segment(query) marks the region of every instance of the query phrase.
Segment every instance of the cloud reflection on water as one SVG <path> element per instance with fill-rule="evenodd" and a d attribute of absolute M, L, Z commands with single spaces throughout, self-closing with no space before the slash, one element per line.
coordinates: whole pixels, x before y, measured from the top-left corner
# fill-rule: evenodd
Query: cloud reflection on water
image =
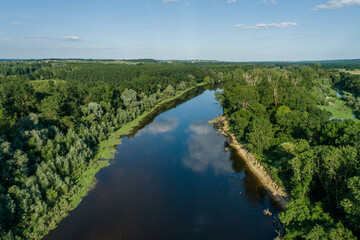
<path fill-rule="evenodd" d="M 138 133 L 137 135 L 141 135 L 146 133 L 149 134 L 158 134 L 163 133 L 170 132 L 174 130 L 178 127 L 179 123 L 179 119 L 175 117 L 165 117 L 167 118 L 163 118 L 157 119 L 152 123 Z"/>
<path fill-rule="evenodd" d="M 189 137 L 187 141 L 189 153 L 186 157 L 182 159 L 182 163 L 187 167 L 198 172 L 202 172 L 212 168 L 215 174 L 228 173 L 232 173 L 233 171 L 231 164 L 227 159 L 223 144 L 224 140 L 223 136 L 216 135 L 214 128 L 206 122 L 197 123 L 191 124 L 189 129 L 190 133 Z"/>

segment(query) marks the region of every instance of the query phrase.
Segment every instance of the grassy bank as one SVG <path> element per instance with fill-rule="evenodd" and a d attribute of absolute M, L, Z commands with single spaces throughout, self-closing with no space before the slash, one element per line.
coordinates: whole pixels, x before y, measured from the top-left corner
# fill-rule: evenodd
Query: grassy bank
<path fill-rule="evenodd" d="M 326 110 L 330 112 L 334 118 L 341 119 L 352 118 L 355 114 L 352 109 L 348 106 L 347 107 L 346 101 L 342 100 L 341 97 L 337 96 L 337 94 L 335 90 L 331 89 L 330 96 L 327 97 L 327 99 L 328 105 L 324 106 L 319 106 L 321 109 Z"/>
<path fill-rule="evenodd" d="M 25 231 L 25 237 L 33 239 L 40 239 L 47 234 L 53 229 L 55 229 L 58 223 L 68 215 L 70 211 L 74 210 L 81 202 L 84 197 L 88 194 L 90 190 L 94 188 L 96 184 L 96 179 L 95 175 L 103 168 L 110 165 L 108 160 L 113 158 L 116 153 L 116 146 L 121 144 L 121 137 L 132 133 L 134 128 L 138 127 L 148 115 L 155 113 L 159 107 L 180 97 L 191 90 L 206 84 L 202 83 L 183 91 L 177 92 L 175 95 L 160 102 L 150 110 L 145 112 L 134 120 L 124 125 L 110 136 L 110 137 L 99 144 L 96 156 L 91 162 L 88 168 L 85 172 L 76 178 L 75 183 L 66 194 L 63 195 L 55 204 L 52 210 L 44 216 L 44 222 L 49 223 L 45 229 L 43 223 L 39 223 L 32 226 Z M 43 233 L 40 236 L 39 233 Z"/>
<path fill-rule="evenodd" d="M 198 85 L 182 91 L 177 92 L 175 95 L 160 102 L 154 107 L 150 110 L 144 112 L 134 120 L 124 125 L 110 136 L 107 140 L 104 141 L 99 144 L 98 157 L 100 159 L 112 159 L 116 152 L 116 145 L 121 144 L 121 137 L 131 134 L 134 128 L 138 127 L 142 122 L 145 119 L 150 115 L 156 111 L 159 107 L 180 97 L 191 90 L 198 87 L 206 84 L 204 83 L 199 83 Z"/>

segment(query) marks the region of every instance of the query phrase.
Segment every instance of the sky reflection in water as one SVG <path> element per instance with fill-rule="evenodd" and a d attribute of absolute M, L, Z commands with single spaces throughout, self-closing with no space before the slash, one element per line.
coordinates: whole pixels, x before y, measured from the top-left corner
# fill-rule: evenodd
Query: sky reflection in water
<path fill-rule="evenodd" d="M 147 127 L 143 129 L 138 132 L 137 136 L 141 136 L 143 134 L 156 134 L 165 133 L 173 131 L 177 128 L 179 124 L 179 120 L 177 117 L 173 117 L 169 116 L 170 117 L 166 117 L 158 119 L 152 123 L 152 124 Z"/>
<path fill-rule="evenodd" d="M 183 165 L 195 171 L 201 172 L 211 170 L 216 174 L 229 173 L 233 172 L 231 165 L 226 159 L 226 153 L 224 149 L 224 145 L 219 144 L 219 140 L 223 140 L 223 137 L 218 135 L 214 134 L 214 130 L 212 126 L 205 121 L 204 121 L 191 124 L 188 130 L 190 133 L 187 141 L 188 147 L 188 155 L 182 159 Z"/>
<path fill-rule="evenodd" d="M 100 239 L 104 240 L 117 239 L 197 239 L 273 239 L 276 235 L 271 217 L 264 216 L 263 209 L 268 208 L 276 214 L 276 210 L 267 197 L 259 192 L 261 188 L 255 178 L 247 172 L 245 165 L 230 151 L 224 151 L 226 139 L 224 136 L 216 134 L 217 130 L 207 123 L 221 112 L 215 100 L 213 91 L 206 91 L 200 95 L 158 116 L 134 137 L 123 138 L 122 144 L 117 147 L 118 152 L 110 166 L 101 170 L 97 175 L 98 182 L 96 186 L 76 209 L 66 218 L 44 239 L 85 239 Z"/>

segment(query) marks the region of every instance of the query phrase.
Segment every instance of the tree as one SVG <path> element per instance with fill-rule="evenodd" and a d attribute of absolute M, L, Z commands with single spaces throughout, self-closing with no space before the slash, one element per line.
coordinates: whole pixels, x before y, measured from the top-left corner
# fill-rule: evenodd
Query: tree
<path fill-rule="evenodd" d="M 262 154 L 264 150 L 267 150 L 271 145 L 274 135 L 271 122 L 266 118 L 256 118 L 250 123 L 249 130 L 249 131 L 246 136 L 246 139 L 249 144 L 249 146 L 250 150 L 258 154 Z"/>
<path fill-rule="evenodd" d="M 25 82 L 21 81 L 12 81 L 4 85 L 0 90 L 0 103 L 6 110 L 10 115 L 15 114 L 19 117 L 23 117 L 29 114 L 30 112 L 35 110 L 36 100 L 35 92 L 33 87 L 29 84 Z"/>
<path fill-rule="evenodd" d="M 169 85 L 164 89 L 163 94 L 164 94 L 168 96 L 173 96 L 175 93 L 175 89 L 170 85 Z"/>
<path fill-rule="evenodd" d="M 360 176 L 356 176 L 348 180 L 347 186 L 349 191 L 348 191 L 347 198 L 346 198 L 342 200 L 341 205 L 343 209 L 347 215 L 346 217 L 349 222 L 349 223 L 355 230 L 359 232 L 360 230 L 360 224 L 359 226 L 360 220 Z"/>
<path fill-rule="evenodd" d="M 16 121 L 16 117 L 14 113 L 13 116 L 9 115 L 9 114 L 5 109 L 5 108 L 0 105 L 0 135 L 1 135 L 6 131 L 7 131 L 14 125 Z"/>
<path fill-rule="evenodd" d="M 247 72 L 243 74 L 243 78 L 244 78 L 248 85 L 253 86 L 254 86 L 258 85 L 261 81 L 261 76 L 260 78 L 261 70 L 257 68 L 255 68 L 251 71 Z"/>
<path fill-rule="evenodd" d="M 291 196 L 295 198 L 305 198 L 310 190 L 310 185 L 313 178 L 315 165 L 315 153 L 313 149 L 311 149 L 309 143 L 305 140 L 296 140 L 294 151 L 292 152 L 293 158 L 289 161 L 293 173 L 290 181 L 292 185 Z"/>
<path fill-rule="evenodd" d="M 305 199 L 295 199 L 286 205 L 286 211 L 279 215 L 280 220 L 286 225 L 286 232 L 285 239 L 329 239 L 334 240 L 341 239 L 354 240 L 355 238 L 349 230 L 345 229 L 343 225 L 339 222 L 337 223 L 330 217 L 331 216 L 323 211 L 319 203 L 312 204 L 307 198 Z"/>
<path fill-rule="evenodd" d="M 132 102 L 137 100 L 137 92 L 131 89 L 126 89 L 122 92 L 121 97 L 121 98 L 125 107 L 128 107 Z"/>
<path fill-rule="evenodd" d="M 88 106 L 82 108 L 83 116 L 82 120 L 83 119 L 86 122 L 91 123 L 94 121 L 100 121 L 104 113 L 100 104 L 93 102 L 92 102 L 88 104 Z"/>
<path fill-rule="evenodd" d="M 203 81 L 204 83 L 208 83 L 207 84 L 211 82 L 211 80 L 210 76 L 206 76 Z"/>
<path fill-rule="evenodd" d="M 280 72 L 274 69 L 267 69 L 267 71 L 265 73 L 267 80 L 268 81 L 273 92 L 274 102 L 276 108 L 278 104 L 278 94 L 279 80 L 281 76 Z"/>
<path fill-rule="evenodd" d="M 247 128 L 250 121 L 251 115 L 251 110 L 241 109 L 232 114 L 230 119 L 231 123 L 231 128 L 232 130 L 236 135 L 238 139 L 243 139 L 243 138 L 245 135 L 246 131 L 245 129 Z"/>
<path fill-rule="evenodd" d="M 61 100 L 59 99 L 55 96 L 51 96 L 44 98 L 41 102 L 39 108 L 40 113 L 41 112 L 40 116 L 44 117 L 49 120 L 55 120 L 59 119 L 61 111 Z"/>
<path fill-rule="evenodd" d="M 257 91 L 252 87 L 246 86 L 238 86 L 232 89 L 230 89 L 224 90 L 224 94 L 226 101 L 223 105 L 227 108 L 232 108 L 234 111 L 238 109 L 248 109 L 254 104 L 259 102 L 259 95 Z"/>
<path fill-rule="evenodd" d="M 294 87 L 296 87 L 300 82 L 301 84 L 302 78 L 300 72 L 297 71 L 293 71 L 290 75 L 289 77 L 291 82 Z"/>

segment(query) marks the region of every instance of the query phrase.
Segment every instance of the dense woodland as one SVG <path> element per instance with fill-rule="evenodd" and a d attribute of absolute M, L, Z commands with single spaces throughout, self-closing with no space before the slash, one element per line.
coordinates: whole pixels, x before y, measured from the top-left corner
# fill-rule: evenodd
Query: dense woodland
<path fill-rule="evenodd" d="M 207 68 L 175 64 L 149 63 L 136 65 L 62 61 L 48 61 L 30 62 L 0 62 L 0 213 L 0 231 L 1 239 L 39 239 L 57 224 L 79 201 L 77 194 L 86 190 L 89 172 L 94 171 L 103 163 L 97 158 L 100 143 L 108 138 L 112 133 L 162 101 L 171 97 L 204 81 L 210 82 L 224 77 L 220 71 L 216 72 Z"/>
<path fill-rule="evenodd" d="M 354 75 L 336 70 L 326 70 L 318 64 L 312 64 L 307 66 L 296 65 L 273 69 L 256 68 L 249 70 L 236 69 L 234 73 L 234 79 L 225 84 L 223 92 L 216 95 L 224 108 L 224 114 L 230 122 L 231 130 L 262 163 L 275 180 L 286 189 L 291 198 L 291 202 L 286 206 L 286 211 L 280 214 L 280 219 L 286 226 L 285 239 L 352 239 L 360 235 L 360 121 L 356 119 L 332 119 L 330 113 L 324 110 L 320 110 L 319 105 L 324 105 L 333 85 L 354 93 L 354 95 L 344 95 L 348 105 L 359 111 L 360 75 Z"/>
<path fill-rule="evenodd" d="M 260 63 L 255 65 L 247 63 L 183 62 L 170 63 L 146 60 L 119 64 L 111 61 L 103 62 L 49 60 L 45 61 L 0 62 L 0 239 L 39 239 L 58 223 L 79 201 L 75 194 L 87 187 L 88 172 L 102 166 L 98 158 L 99 144 L 120 128 L 160 102 L 201 82 L 208 83 L 222 81 L 226 82 L 223 93 L 218 95 L 233 131 L 263 163 L 271 174 L 290 193 L 292 200 L 280 218 L 286 225 L 286 238 L 302 237 L 311 239 L 330 238 L 334 239 L 351 238 L 360 233 L 360 153 L 358 148 L 360 141 L 360 124 L 359 120 L 330 120 L 331 114 L 320 109 L 317 105 L 327 105 L 326 98 L 334 84 L 356 94 L 344 97 L 350 106 L 359 111 L 360 77 L 336 70 L 326 69 L 315 63 L 292 64 L 282 63 Z M 339 68 L 345 68 L 342 62 Z"/>

